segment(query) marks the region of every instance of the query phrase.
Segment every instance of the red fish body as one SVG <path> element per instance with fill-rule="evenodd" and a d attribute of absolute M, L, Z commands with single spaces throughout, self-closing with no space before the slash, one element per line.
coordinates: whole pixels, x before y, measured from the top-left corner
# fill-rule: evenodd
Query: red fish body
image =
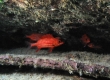
<path fill-rule="evenodd" d="M 81 40 L 84 45 L 90 47 L 88 48 L 99 49 L 102 47 L 97 45 L 96 45 L 92 43 L 91 42 L 90 38 L 85 34 L 83 35 L 82 36 Z"/>
<path fill-rule="evenodd" d="M 42 48 L 49 48 L 50 49 L 49 52 L 52 52 L 53 48 L 54 48 L 63 44 L 63 42 L 62 42 L 57 38 L 52 37 L 54 38 L 49 37 L 51 38 L 48 37 L 46 38 L 42 38 L 35 43 L 33 43 L 32 42 L 31 47 L 37 47 L 37 51 L 35 52 L 37 52 Z"/>
<path fill-rule="evenodd" d="M 94 43 L 89 43 L 87 46 L 90 48 L 99 49 L 102 47 L 100 46 L 92 44 Z"/>
<path fill-rule="evenodd" d="M 81 39 L 81 40 L 84 45 L 88 45 L 86 44 L 90 43 L 90 38 L 85 34 L 84 34 Z"/>

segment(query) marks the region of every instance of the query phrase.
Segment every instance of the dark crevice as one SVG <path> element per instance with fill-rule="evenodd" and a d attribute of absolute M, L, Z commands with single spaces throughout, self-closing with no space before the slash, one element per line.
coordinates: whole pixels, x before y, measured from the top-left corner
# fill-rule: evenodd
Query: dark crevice
<path fill-rule="evenodd" d="M 75 76 L 85 78 L 92 80 L 106 80 L 104 79 L 109 80 L 108 78 L 102 77 L 97 77 L 97 78 L 84 75 L 80 76 L 78 73 L 74 72 L 74 74 L 69 74 L 69 72 L 67 71 L 62 70 L 58 70 L 54 69 L 56 70 L 52 69 L 46 68 L 43 69 L 38 67 L 39 68 L 34 68 L 31 66 L 23 66 L 20 68 L 17 66 L 10 66 L 4 65 L 0 65 L 0 74 L 5 74 L 3 73 L 7 74 L 11 74 L 16 72 L 19 73 L 27 73 L 25 74 L 29 73 L 33 73 L 44 74 L 50 74 L 48 73 L 52 74 L 59 75 L 71 76 Z"/>
<path fill-rule="evenodd" d="M 106 37 L 105 39 L 105 35 L 103 34 L 99 31 L 98 31 L 93 27 L 81 26 L 83 27 L 78 26 L 80 27 L 74 29 L 74 28 L 69 30 L 69 31 L 67 34 L 66 32 L 64 36 L 61 36 L 61 40 L 65 43 L 64 44 L 60 46 L 55 48 L 55 51 L 64 51 L 62 52 L 69 51 L 86 51 L 100 53 L 109 53 L 110 51 L 109 46 L 110 48 L 110 39 L 109 41 Z M 1 46 L 0 44 L 0 48 L 7 49 L 13 48 L 26 47 L 30 47 L 25 43 L 30 41 L 25 37 L 27 34 L 24 29 L 18 29 L 17 31 L 12 33 L 8 32 L 7 33 L 3 31 L 0 31 L 0 35 L 1 33 L 0 37 L 1 37 L 0 42 Z M 83 34 L 87 34 L 87 35 L 90 39 L 92 44 L 93 42 L 96 45 L 100 46 L 102 48 L 91 48 L 86 45 L 83 45 L 81 39 L 82 35 L 85 35 Z M 57 33 L 56 33 L 50 29 L 48 33 L 55 35 L 53 36 L 58 36 Z M 67 26 L 73 26 L 71 25 L 73 24 L 69 25 Z M 65 40 L 64 38 L 65 36 Z"/>

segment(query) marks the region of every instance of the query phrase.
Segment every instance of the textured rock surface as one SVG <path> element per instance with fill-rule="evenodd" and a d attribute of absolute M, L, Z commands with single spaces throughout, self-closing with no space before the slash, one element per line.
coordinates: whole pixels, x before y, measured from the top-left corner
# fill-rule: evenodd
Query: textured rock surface
<path fill-rule="evenodd" d="M 58 36 L 62 38 L 62 39 L 65 43 L 66 47 L 70 47 L 66 50 L 86 50 L 102 52 L 110 52 L 109 48 L 110 46 L 110 23 L 109 25 L 110 19 L 110 10 L 109 5 L 110 1 L 108 0 L 98 0 L 94 1 L 90 0 L 57 0 L 59 1 L 53 0 L 36 0 L 38 1 L 30 0 L 6 0 L 3 5 L 0 12 L 0 37 L 2 37 L 2 39 L 0 41 L 0 47 L 8 48 L 17 46 L 24 46 L 25 44 L 25 38 L 24 40 L 25 35 L 30 34 L 35 32 L 38 33 L 50 33 L 54 35 L 54 36 Z M 87 47 L 84 48 L 84 46 L 81 42 L 80 39 L 83 34 L 87 34 L 90 38 L 92 43 L 93 43 L 102 47 L 101 49 L 91 49 Z"/>
<path fill-rule="evenodd" d="M 88 80 L 94 80 L 94 78 L 92 79 L 88 79 L 80 77 L 74 76 L 70 76 L 58 75 L 52 74 L 48 72 L 48 73 L 43 74 L 41 73 L 36 74 L 38 73 L 19 73 L 5 74 L 1 74 L 0 77 L 1 75 L 0 79 L 3 80 L 8 80 L 6 79 L 11 80 L 15 80 L 17 79 L 20 80 L 18 79 L 23 80 L 35 80 L 33 79 L 40 80 L 77 80 L 81 79 Z M 16 76 L 16 77 L 15 78 L 15 76 Z"/>
<path fill-rule="evenodd" d="M 58 70 L 64 70 L 69 72 L 66 72 L 71 74 L 78 73 L 79 73 L 80 76 L 87 75 L 94 77 L 105 77 L 110 78 L 110 61 L 109 63 L 110 57 L 107 55 L 101 55 L 88 52 L 80 52 L 76 51 L 66 52 L 57 52 L 57 51 L 54 53 L 48 54 L 45 50 L 39 51 L 41 52 L 36 53 L 34 49 L 32 50 L 31 48 L 31 50 L 24 48 L 16 48 L 18 49 L 4 50 L 6 51 L 2 50 L 1 49 L 0 55 L 1 53 L 0 58 L 0 63 L 3 67 L 3 65 L 17 66 L 22 69 L 23 66 L 27 67 L 32 66 L 34 68 L 40 68 L 38 67 L 42 68 Z M 11 68 L 10 66 L 9 69 Z"/>

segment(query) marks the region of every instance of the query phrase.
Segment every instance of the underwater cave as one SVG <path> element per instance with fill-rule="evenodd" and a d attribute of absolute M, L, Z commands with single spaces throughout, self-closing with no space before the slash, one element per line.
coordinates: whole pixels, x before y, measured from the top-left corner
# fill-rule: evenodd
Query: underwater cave
<path fill-rule="evenodd" d="M 83 1 L 75 0 L 58 0 L 60 1 L 53 0 L 37 1 L 33 1 L 27 0 L 29 1 L 17 0 L 14 1 L 10 0 L 6 0 L 1 4 L 0 15 L 0 70 L 0 74 L 2 77 L 1 79 L 7 79 L 9 76 L 9 79 L 13 79 L 15 80 L 14 75 L 18 76 L 22 76 L 19 78 L 27 78 L 28 75 L 29 80 L 31 80 L 37 75 L 36 79 L 46 79 L 46 77 L 50 80 L 54 77 L 55 78 L 61 80 L 59 79 L 69 80 L 67 79 L 78 80 L 82 79 L 87 80 L 100 80 L 107 79 L 109 80 L 110 76 L 110 26 L 110 22 L 109 17 L 110 19 L 109 7 L 108 9 L 109 4 L 109 0 L 104 2 L 96 0 L 97 1 L 93 1 L 81 0 Z M 46 43 L 49 42 L 47 47 L 33 47 L 30 45 L 38 42 L 38 41 L 46 39 Z M 26 37 L 31 35 L 32 34 L 37 34 L 37 36 L 33 38 L 38 40 L 34 41 L 28 37 Z M 45 42 L 40 45 L 39 43 L 39 46 L 44 46 Z M 45 34 L 49 34 L 49 36 L 40 36 L 43 35 L 47 35 Z M 51 38 L 55 40 L 51 43 Z M 51 51 L 50 53 L 48 49 L 52 50 L 52 53 Z M 41 49 L 37 52 L 35 51 L 39 49 Z M 63 43 L 60 45 L 58 44 Z"/>

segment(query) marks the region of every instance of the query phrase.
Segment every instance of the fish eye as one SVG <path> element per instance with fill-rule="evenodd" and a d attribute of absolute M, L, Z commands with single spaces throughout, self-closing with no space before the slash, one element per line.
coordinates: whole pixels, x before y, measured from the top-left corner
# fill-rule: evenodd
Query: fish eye
<path fill-rule="evenodd" d="M 59 40 L 59 43 L 61 43 L 61 40 Z"/>

